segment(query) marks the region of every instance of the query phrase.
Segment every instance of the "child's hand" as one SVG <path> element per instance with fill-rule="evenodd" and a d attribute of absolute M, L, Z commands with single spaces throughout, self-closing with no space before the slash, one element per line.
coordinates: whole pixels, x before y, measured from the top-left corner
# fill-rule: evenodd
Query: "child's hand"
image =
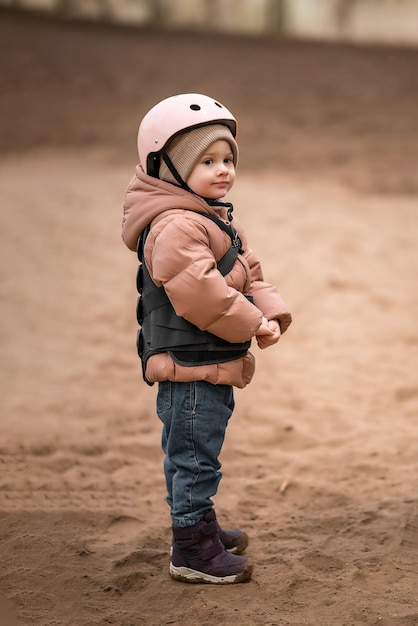
<path fill-rule="evenodd" d="M 258 345 L 260 349 L 264 349 L 268 347 L 277 343 L 281 335 L 280 328 L 279 324 L 277 320 L 272 320 L 268 321 L 264 317 L 262 323 L 256 333 L 256 337 Z"/>

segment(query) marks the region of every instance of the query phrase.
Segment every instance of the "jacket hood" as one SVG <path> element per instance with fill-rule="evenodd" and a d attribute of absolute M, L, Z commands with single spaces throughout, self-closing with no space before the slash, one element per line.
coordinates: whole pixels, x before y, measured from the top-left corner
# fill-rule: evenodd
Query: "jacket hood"
<path fill-rule="evenodd" d="M 127 247 L 132 250 L 136 250 L 137 242 L 139 237 L 147 226 L 157 217 L 164 212 L 171 210 L 191 210 L 199 213 L 217 215 L 217 211 L 206 203 L 204 199 L 192 193 L 174 185 L 145 174 L 141 166 L 137 165 L 135 173 L 127 189 L 123 210 L 122 231 L 122 238 Z"/>

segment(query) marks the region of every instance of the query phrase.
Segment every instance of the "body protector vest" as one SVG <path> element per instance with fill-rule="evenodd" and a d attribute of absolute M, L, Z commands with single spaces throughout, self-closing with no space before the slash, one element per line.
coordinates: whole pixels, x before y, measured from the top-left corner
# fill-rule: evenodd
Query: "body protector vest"
<path fill-rule="evenodd" d="M 138 323 L 141 327 L 137 334 L 137 351 L 142 363 L 142 369 L 144 381 L 152 385 L 146 378 L 145 372 L 148 358 L 155 354 L 167 352 L 176 363 L 185 366 L 205 365 L 225 362 L 237 359 L 245 355 L 250 347 L 251 340 L 240 343 L 231 343 L 199 328 L 176 314 L 163 286 L 157 287 L 151 277 L 144 261 L 143 252 L 146 238 L 151 226 L 147 226 L 138 241 L 137 254 L 140 264 L 138 268 L 136 281 L 139 294 L 136 313 Z M 217 263 L 217 267 L 223 276 L 230 272 L 239 253 L 243 252 L 241 248 L 241 241 L 236 231 L 214 216 L 204 215 L 210 219 L 229 235 L 231 239 L 231 247 Z M 252 296 L 246 295 L 247 299 L 252 300 Z"/>

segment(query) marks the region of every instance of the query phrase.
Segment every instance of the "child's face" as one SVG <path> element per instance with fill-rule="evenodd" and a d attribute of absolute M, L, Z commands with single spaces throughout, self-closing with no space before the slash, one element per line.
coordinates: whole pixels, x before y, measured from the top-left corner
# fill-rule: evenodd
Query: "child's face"
<path fill-rule="evenodd" d="M 225 140 L 221 139 L 211 144 L 204 154 L 200 158 L 186 182 L 192 191 L 201 196 L 212 199 L 219 199 L 224 197 L 234 184 L 235 178 L 235 167 L 233 161 L 233 155 L 230 144 Z"/>

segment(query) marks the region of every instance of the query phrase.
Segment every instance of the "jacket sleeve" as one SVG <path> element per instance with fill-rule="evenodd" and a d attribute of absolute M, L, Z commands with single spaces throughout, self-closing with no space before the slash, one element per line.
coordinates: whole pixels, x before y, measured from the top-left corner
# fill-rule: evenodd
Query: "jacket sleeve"
<path fill-rule="evenodd" d="M 154 282 L 159 285 L 163 285 L 176 313 L 198 327 L 230 342 L 242 342 L 252 338 L 261 323 L 262 313 L 248 301 L 242 293 L 227 284 L 226 280 L 217 269 L 215 256 L 209 246 L 208 234 L 204 226 L 197 220 L 171 220 L 154 239 L 151 232 L 147 240 L 152 247 L 150 259 L 150 269 Z"/>
<path fill-rule="evenodd" d="M 291 323 L 292 319 L 291 315 L 286 304 L 281 297 L 276 287 L 264 281 L 263 274 L 260 262 L 253 251 L 247 247 L 244 257 L 250 268 L 251 282 L 249 293 L 253 296 L 256 307 L 262 311 L 266 318 L 270 320 L 277 319 L 280 325 L 281 333 L 284 333 Z"/>

